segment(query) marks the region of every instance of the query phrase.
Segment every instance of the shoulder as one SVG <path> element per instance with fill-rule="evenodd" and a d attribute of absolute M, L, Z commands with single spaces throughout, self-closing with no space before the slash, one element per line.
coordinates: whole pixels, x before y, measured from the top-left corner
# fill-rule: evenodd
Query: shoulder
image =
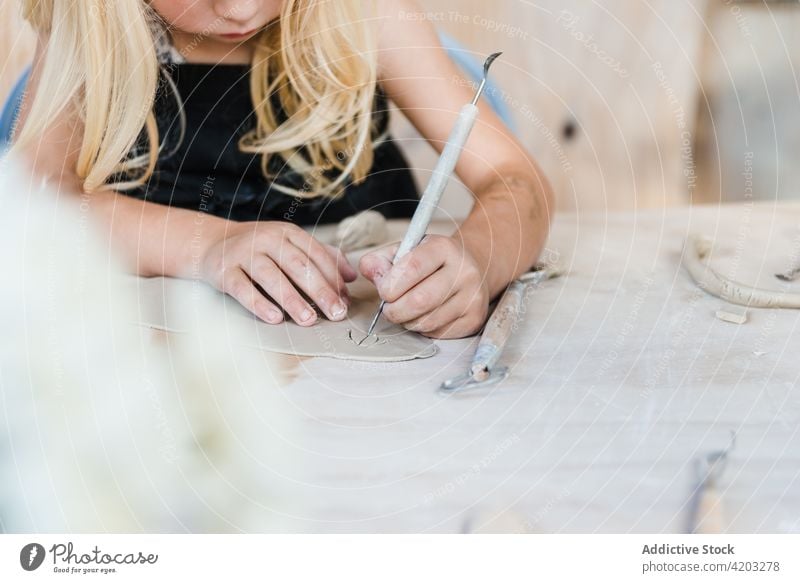
<path fill-rule="evenodd" d="M 382 18 L 390 18 L 400 16 L 409 16 L 409 12 L 417 16 L 423 12 L 422 8 L 416 0 L 375 0 L 375 6 L 377 14 Z"/>
<path fill-rule="evenodd" d="M 384 74 L 400 71 L 414 61 L 417 67 L 422 64 L 417 59 L 436 59 L 436 53 L 439 48 L 436 20 L 442 13 L 425 11 L 416 0 L 376 0 L 376 17 L 379 23 L 378 50 L 378 64 L 380 72 Z"/>
<path fill-rule="evenodd" d="M 416 38 L 424 38 L 433 34 L 435 37 L 435 29 L 436 21 L 444 17 L 445 13 L 428 11 L 424 10 L 416 0 L 376 0 L 375 4 L 376 14 L 379 23 L 378 30 L 380 31 L 379 44 L 382 48 L 391 48 L 395 45 L 402 45 L 410 43 Z M 405 42 L 397 42 L 404 38 Z"/>

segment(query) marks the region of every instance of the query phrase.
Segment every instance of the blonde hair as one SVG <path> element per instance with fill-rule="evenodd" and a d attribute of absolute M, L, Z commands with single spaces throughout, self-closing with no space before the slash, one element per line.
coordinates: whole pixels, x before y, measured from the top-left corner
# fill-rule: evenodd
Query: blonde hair
<path fill-rule="evenodd" d="M 265 28 L 256 41 L 249 84 L 257 125 L 239 141 L 241 151 L 261 155 L 263 173 L 269 178 L 268 165 L 272 156 L 280 156 L 288 167 L 303 176 L 305 183 L 302 191 L 272 185 L 300 197 L 338 196 L 347 178 L 357 183 L 365 178 L 373 162 L 372 119 L 377 78 L 377 54 L 368 11 L 373 3 L 342 0 L 284 0 L 278 22 Z M 23 0 L 23 14 L 37 30 L 49 37 L 41 81 L 27 120 L 17 140 L 17 145 L 28 143 L 44 133 L 45 129 L 73 103 L 84 125 L 76 172 L 88 192 L 104 187 L 125 190 L 143 185 L 154 172 L 160 146 L 153 108 L 159 77 L 159 66 L 151 24 L 157 17 L 143 0 Z M 139 138 L 144 127 L 147 140 L 143 146 Z M 125 180 L 112 182 L 112 177 L 126 176 Z"/>

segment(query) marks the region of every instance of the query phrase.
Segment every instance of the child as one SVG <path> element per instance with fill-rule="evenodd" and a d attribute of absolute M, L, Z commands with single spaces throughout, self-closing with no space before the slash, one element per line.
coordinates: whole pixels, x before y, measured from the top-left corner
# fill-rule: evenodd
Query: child
<path fill-rule="evenodd" d="M 40 34 L 17 143 L 36 169 L 64 188 L 79 192 L 141 276 L 198 277 L 232 296 L 265 322 L 280 323 L 286 314 L 303 327 L 316 323 L 311 301 L 331 320 L 345 319 L 349 301 L 345 285 L 358 275 L 343 256 L 297 226 L 336 221 L 371 207 L 390 217 L 411 217 L 418 196 L 402 153 L 387 134 L 386 99 L 392 100 L 436 149 L 441 150 L 461 106 L 472 98 L 473 88 L 459 82 L 459 73 L 440 46 L 434 29 L 412 0 L 113 0 L 23 0 L 24 14 Z M 475 206 L 453 237 L 427 236 L 417 249 L 392 266 L 394 245 L 365 255 L 358 266 L 386 302 L 384 318 L 432 337 L 462 337 L 476 332 L 486 319 L 489 300 L 536 260 L 546 240 L 552 205 L 550 189 L 533 161 L 489 108 L 482 104 L 480 116 L 455 171 L 475 196 Z"/>

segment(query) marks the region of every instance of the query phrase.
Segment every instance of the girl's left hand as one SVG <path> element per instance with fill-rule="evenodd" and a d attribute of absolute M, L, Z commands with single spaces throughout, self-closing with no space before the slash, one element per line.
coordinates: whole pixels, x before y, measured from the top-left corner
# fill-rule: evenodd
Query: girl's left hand
<path fill-rule="evenodd" d="M 359 266 L 361 273 L 375 284 L 381 299 L 387 301 L 382 315 L 391 322 L 402 325 L 408 329 L 434 338 L 460 338 L 476 333 L 484 323 L 488 314 L 489 294 L 485 276 L 477 262 L 461 243 L 450 237 L 427 235 L 415 249 L 400 259 L 395 266 L 391 263 L 399 244 L 395 244 L 374 251 L 362 257 Z"/>

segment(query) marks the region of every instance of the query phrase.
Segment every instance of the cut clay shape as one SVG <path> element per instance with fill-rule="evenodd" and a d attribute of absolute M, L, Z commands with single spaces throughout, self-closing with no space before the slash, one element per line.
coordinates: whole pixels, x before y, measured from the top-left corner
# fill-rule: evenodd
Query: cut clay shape
<path fill-rule="evenodd" d="M 432 357 L 437 351 L 436 345 L 429 339 L 383 320 L 376 326 L 375 337 L 361 343 L 379 302 L 354 300 L 345 320 L 338 322 L 329 321 L 323 317 L 312 327 L 302 327 L 290 321 L 275 325 L 263 322 L 240 305 L 235 299 L 212 288 L 204 282 L 161 277 L 149 278 L 131 277 L 126 283 L 140 303 L 136 323 L 165 331 L 180 333 L 192 329 L 192 323 L 199 318 L 216 317 L 220 320 L 214 324 L 222 329 L 235 325 L 243 330 L 238 345 L 276 352 L 305 356 L 324 356 L 342 359 L 381 362 L 393 362 Z M 225 308 L 211 315 L 198 309 L 201 299 L 209 296 Z"/>

